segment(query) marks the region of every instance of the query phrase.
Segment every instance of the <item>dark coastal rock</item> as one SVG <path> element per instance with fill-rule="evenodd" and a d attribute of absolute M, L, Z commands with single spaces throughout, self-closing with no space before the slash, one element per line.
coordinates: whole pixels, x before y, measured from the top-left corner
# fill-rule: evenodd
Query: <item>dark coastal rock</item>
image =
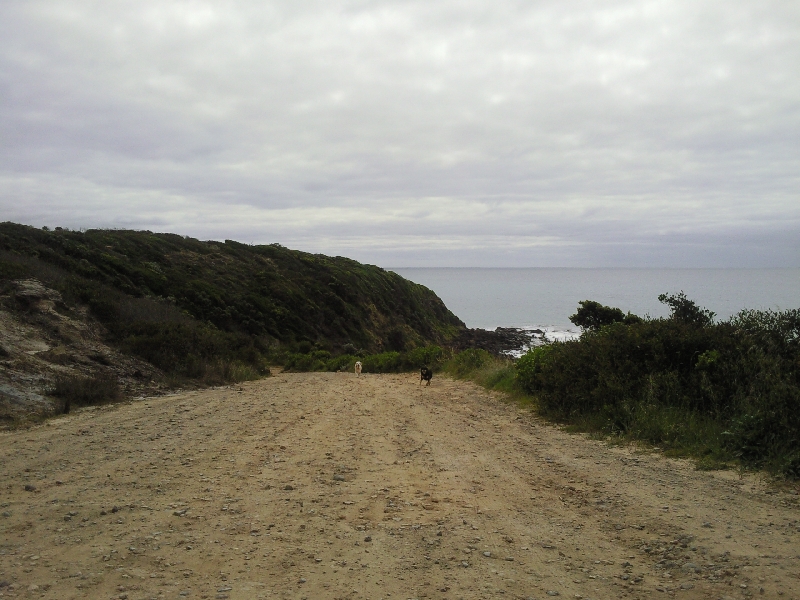
<path fill-rule="evenodd" d="M 453 342 L 453 348 L 459 351 L 472 348 L 482 349 L 496 355 L 502 355 L 522 350 L 531 346 L 533 340 L 544 333 L 540 330 L 525 330 L 517 328 L 507 328 L 499 327 L 493 331 L 482 329 L 468 329 L 462 332 Z"/>

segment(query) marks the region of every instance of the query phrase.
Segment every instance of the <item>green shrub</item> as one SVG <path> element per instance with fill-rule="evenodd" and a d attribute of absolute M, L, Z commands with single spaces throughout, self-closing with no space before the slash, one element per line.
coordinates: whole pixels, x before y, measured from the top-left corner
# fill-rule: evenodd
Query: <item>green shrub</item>
<path fill-rule="evenodd" d="M 417 348 L 410 351 L 405 354 L 402 359 L 403 365 L 410 370 L 419 369 L 425 366 L 430 368 L 437 367 L 445 360 L 446 354 L 443 348 L 434 345 Z"/>
<path fill-rule="evenodd" d="M 457 354 L 447 363 L 447 371 L 457 377 L 465 377 L 493 363 L 494 358 L 488 351 L 481 349 L 467 349 Z"/>
<path fill-rule="evenodd" d="M 516 363 L 516 379 L 521 389 L 528 393 L 533 394 L 539 389 L 540 384 L 538 380 L 538 376 L 542 371 L 543 366 L 551 355 L 554 347 L 553 345 L 534 347 L 519 358 Z"/>
<path fill-rule="evenodd" d="M 797 476 L 800 461 L 800 311 L 773 312 L 744 311 L 725 322 L 714 322 L 712 313 L 694 304 L 682 294 L 659 297 L 673 309 L 670 319 L 617 320 L 618 314 L 607 324 L 587 328 L 580 339 L 532 349 L 516 362 L 516 381 L 520 388 L 534 397 L 542 414 L 572 424 L 590 424 L 609 434 L 621 435 L 704 457 L 712 463 L 736 458 L 744 465 Z"/>
<path fill-rule="evenodd" d="M 329 358 L 322 370 L 332 372 L 340 371 L 345 372 L 354 372 L 354 368 L 355 362 L 360 360 L 360 357 L 354 355 L 346 354 Z"/>
<path fill-rule="evenodd" d="M 595 331 L 607 325 L 619 322 L 630 324 L 641 321 L 639 317 L 629 313 L 626 315 L 621 309 L 605 306 L 597 302 L 589 300 L 579 301 L 579 307 L 575 314 L 569 317 L 570 321 L 584 330 Z"/>
<path fill-rule="evenodd" d="M 85 406 L 103 404 L 118 401 L 121 397 L 121 390 L 116 376 L 112 374 L 101 374 L 90 377 L 74 376 L 61 376 L 57 378 L 49 391 L 50 395 L 60 398 L 64 403 L 64 413 L 69 413 L 72 406 Z"/>
<path fill-rule="evenodd" d="M 332 357 L 330 352 L 325 350 L 316 350 L 306 353 L 289 353 L 283 357 L 282 362 L 285 370 L 290 371 L 304 372 L 319 371 L 332 371 L 341 370 L 341 366 L 345 362 L 342 357 L 336 358 Z"/>
<path fill-rule="evenodd" d="M 712 324 L 714 319 L 715 313 L 700 307 L 695 303 L 687 298 L 682 290 L 679 294 L 662 294 L 657 297 L 659 301 L 668 305 L 671 309 L 671 318 L 680 322 L 701 327 L 707 326 Z"/>
<path fill-rule="evenodd" d="M 325 370 L 325 362 L 315 359 L 311 354 L 297 353 L 290 353 L 284 360 L 283 366 L 285 371 L 293 371 L 304 372 Z"/>
<path fill-rule="evenodd" d="M 383 373 L 398 372 L 404 369 L 404 365 L 399 352 L 392 351 L 378 354 L 367 355 L 361 359 L 364 373 Z"/>
<path fill-rule="evenodd" d="M 89 299 L 88 304 L 89 308 L 93 315 L 103 322 L 109 322 L 114 320 L 118 315 L 118 304 L 111 297 L 93 297 Z"/>
<path fill-rule="evenodd" d="M 414 371 L 424 366 L 432 368 L 441 366 L 447 356 L 445 350 L 438 346 L 425 346 L 403 353 L 394 351 L 376 354 L 366 354 L 362 355 L 346 354 L 333 356 L 327 351 L 314 351 L 309 354 L 295 353 L 290 353 L 278 358 L 286 370 L 302 372 L 307 371 L 353 371 L 355 362 L 361 360 L 363 373 L 382 373 Z"/>
<path fill-rule="evenodd" d="M 0 279 L 21 279 L 29 275 L 29 270 L 23 265 L 17 262 L 13 262 L 10 260 L 0 258 Z"/>
<path fill-rule="evenodd" d="M 228 380 L 224 374 L 239 372 L 245 367 L 257 373 L 267 374 L 266 361 L 249 336 L 223 332 L 209 326 L 199 325 L 193 322 L 183 323 L 159 323 L 142 321 L 117 328 L 123 350 L 144 359 L 172 375 L 222 383 Z"/>

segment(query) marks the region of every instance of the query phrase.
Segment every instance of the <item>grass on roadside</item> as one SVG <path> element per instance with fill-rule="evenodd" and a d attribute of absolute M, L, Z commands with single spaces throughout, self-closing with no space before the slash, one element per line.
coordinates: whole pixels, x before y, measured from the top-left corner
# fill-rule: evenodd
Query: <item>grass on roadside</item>
<path fill-rule="evenodd" d="M 442 370 L 453 377 L 459 379 L 471 380 L 487 389 L 503 392 L 518 400 L 530 400 L 516 384 L 516 371 L 513 360 L 509 357 L 499 357 L 480 349 L 469 349 L 455 354 L 442 365 Z"/>
<path fill-rule="evenodd" d="M 442 365 L 442 371 L 455 378 L 472 381 L 486 389 L 505 393 L 510 400 L 530 409 L 538 415 L 562 427 L 569 433 L 583 433 L 611 444 L 637 444 L 662 450 L 666 456 L 694 459 L 698 470 L 713 470 L 730 468 L 738 464 L 735 456 L 717 443 L 723 431 L 722 425 L 715 420 L 672 407 L 648 406 L 641 407 L 631 427 L 625 431 L 610 431 L 608 417 L 600 413 L 575 414 L 568 418 L 554 416 L 543 411 L 535 395 L 528 392 L 520 385 L 516 361 L 510 358 L 495 356 L 483 350 L 470 349 L 454 355 Z"/>

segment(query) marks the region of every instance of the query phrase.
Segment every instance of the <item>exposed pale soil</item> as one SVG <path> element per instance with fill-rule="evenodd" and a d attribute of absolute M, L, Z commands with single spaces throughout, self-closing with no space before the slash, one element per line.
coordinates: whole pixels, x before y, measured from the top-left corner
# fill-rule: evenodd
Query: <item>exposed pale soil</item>
<path fill-rule="evenodd" d="M 0 294 L 0 422 L 50 414 L 61 409 L 63 403 L 46 397 L 47 390 L 58 376 L 72 376 L 85 377 L 101 374 L 112 374 L 120 381 L 121 391 L 127 395 L 155 394 L 166 389 L 159 381 L 161 374 L 150 364 L 112 348 L 103 341 L 105 334 L 103 327 L 90 317 L 86 308 L 66 307 L 58 292 L 45 286 L 35 278 L 11 282 L 7 285 L 9 294 Z"/>
<path fill-rule="evenodd" d="M 566 434 L 473 385 L 438 377 L 426 389 L 413 374 L 356 376 L 341 374 L 284 374 L 242 386 L 140 400 L 111 407 L 79 410 L 31 429 L 0 433 L 0 592 L 3 598 L 392 598 L 668 598 L 800 598 L 800 509 L 793 489 L 770 489 L 761 479 L 729 472 L 698 472 L 690 464 Z"/>

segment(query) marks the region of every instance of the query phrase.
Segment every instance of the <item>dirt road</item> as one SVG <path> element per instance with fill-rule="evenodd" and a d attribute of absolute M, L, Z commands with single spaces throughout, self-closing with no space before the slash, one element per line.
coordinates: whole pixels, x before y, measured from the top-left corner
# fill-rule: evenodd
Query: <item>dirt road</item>
<path fill-rule="evenodd" d="M 793 490 L 771 491 L 759 478 L 695 471 L 692 465 L 563 433 L 470 384 L 437 377 L 430 388 L 419 387 L 414 375 L 285 374 L 249 384 L 79 411 L 28 431 L 0 432 L 0 598 L 232 598 L 391 598 L 642 598 L 800 598 L 800 506 Z"/>

